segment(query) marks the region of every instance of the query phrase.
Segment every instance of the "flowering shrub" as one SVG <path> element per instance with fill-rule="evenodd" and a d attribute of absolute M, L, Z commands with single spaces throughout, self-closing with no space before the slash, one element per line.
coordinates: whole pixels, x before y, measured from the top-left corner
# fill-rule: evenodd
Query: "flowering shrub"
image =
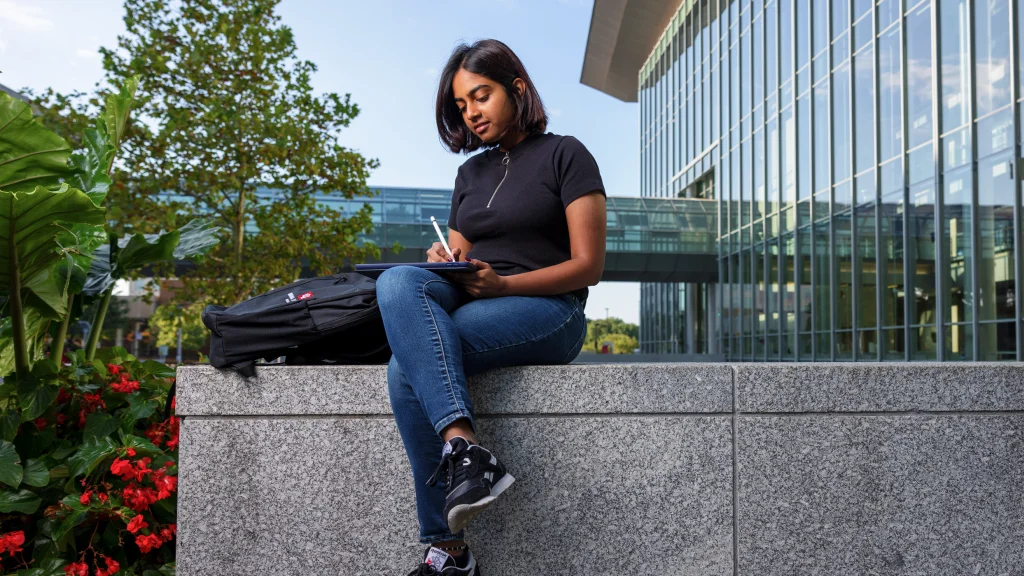
<path fill-rule="evenodd" d="M 0 573 L 22 576 L 98 576 L 123 575 L 156 576 L 173 574 L 175 557 L 178 419 L 173 415 L 174 399 L 170 398 L 171 415 L 163 417 L 175 371 L 156 361 L 139 361 L 121 348 L 96 351 L 95 360 L 87 361 L 84 351 L 72 352 L 58 371 L 50 362 L 38 362 L 31 375 L 17 379 L 10 377 L 0 387 Z"/>

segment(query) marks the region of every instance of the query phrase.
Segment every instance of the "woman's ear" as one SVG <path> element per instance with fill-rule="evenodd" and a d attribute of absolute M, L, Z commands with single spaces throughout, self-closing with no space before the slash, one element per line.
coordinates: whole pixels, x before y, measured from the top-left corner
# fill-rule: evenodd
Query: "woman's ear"
<path fill-rule="evenodd" d="M 520 78 L 516 78 L 513 82 L 513 86 L 516 90 L 520 97 L 525 94 L 525 90 L 526 86 L 524 81 Z"/>

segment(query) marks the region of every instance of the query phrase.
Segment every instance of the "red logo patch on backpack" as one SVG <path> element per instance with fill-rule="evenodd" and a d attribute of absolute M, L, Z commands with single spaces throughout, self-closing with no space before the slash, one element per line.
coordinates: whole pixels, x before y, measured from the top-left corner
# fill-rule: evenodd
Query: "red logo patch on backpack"
<path fill-rule="evenodd" d="M 298 297 L 299 300 L 303 300 L 308 299 L 313 297 L 313 293 L 311 292 L 307 292 L 302 294 Z"/>

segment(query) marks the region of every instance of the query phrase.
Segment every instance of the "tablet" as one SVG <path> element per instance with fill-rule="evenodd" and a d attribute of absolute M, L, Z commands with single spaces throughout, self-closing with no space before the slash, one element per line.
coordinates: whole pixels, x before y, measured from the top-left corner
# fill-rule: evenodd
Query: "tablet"
<path fill-rule="evenodd" d="M 358 264 L 354 267 L 356 272 L 365 273 L 373 273 L 378 274 L 388 269 L 399 266 L 412 266 L 432 270 L 436 272 L 450 272 L 454 273 L 465 272 L 474 272 L 478 270 L 474 263 L 467 262 L 417 262 L 413 263 L 384 263 Z"/>

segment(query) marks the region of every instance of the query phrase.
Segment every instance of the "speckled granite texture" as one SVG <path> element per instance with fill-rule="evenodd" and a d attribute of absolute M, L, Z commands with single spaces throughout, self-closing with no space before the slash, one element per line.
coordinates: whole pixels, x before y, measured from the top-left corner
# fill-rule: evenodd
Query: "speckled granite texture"
<path fill-rule="evenodd" d="M 518 482 L 470 527 L 469 538 L 487 576 L 542 575 L 863 575 L 924 576 L 961 575 L 1024 576 L 1024 365 L 1016 364 L 800 364 L 589 364 L 508 368 L 471 379 L 482 441 L 500 454 Z M 420 558 L 411 473 L 388 407 L 384 367 L 267 367 L 249 380 L 201 366 L 180 369 L 178 411 L 183 415 L 180 469 L 178 571 L 182 576 L 259 574 L 405 576 Z"/>

